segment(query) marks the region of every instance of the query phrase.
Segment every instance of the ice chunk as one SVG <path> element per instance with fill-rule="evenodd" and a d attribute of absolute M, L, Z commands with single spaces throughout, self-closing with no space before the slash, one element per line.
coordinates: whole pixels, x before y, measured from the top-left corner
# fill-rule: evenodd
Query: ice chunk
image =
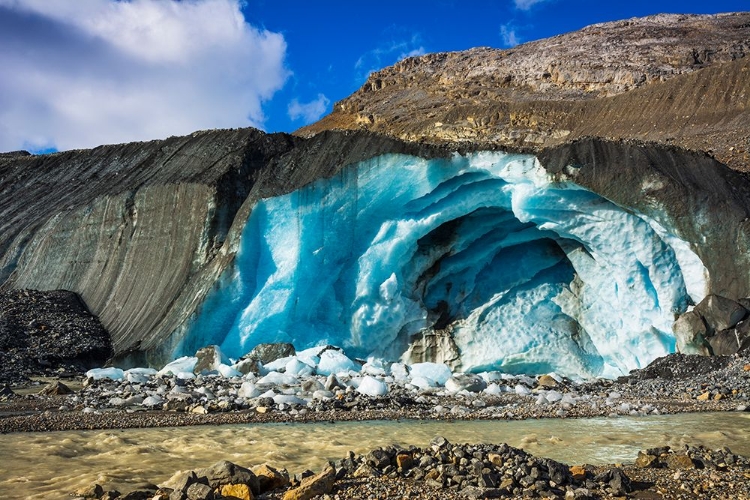
<path fill-rule="evenodd" d="M 527 395 L 531 394 L 531 391 L 525 386 L 521 384 L 517 384 L 515 387 L 515 393 L 519 395 Z"/>
<path fill-rule="evenodd" d="M 243 398 L 250 399 L 260 396 L 260 392 L 254 383 L 247 381 L 243 382 L 238 391 L 238 396 Z"/>
<path fill-rule="evenodd" d="M 323 352 L 320 356 L 320 361 L 317 368 L 317 372 L 322 375 L 327 375 L 343 373 L 347 373 L 350 371 L 360 372 L 360 366 L 350 359 L 343 352 L 336 350 L 330 349 Z"/>
<path fill-rule="evenodd" d="M 425 389 L 438 386 L 436 382 L 429 378 L 420 376 L 411 377 L 410 384 L 420 389 Z"/>
<path fill-rule="evenodd" d="M 450 368 L 446 364 L 438 363 L 425 362 L 423 363 L 417 363 L 410 366 L 410 374 L 412 378 L 417 377 L 424 377 L 430 379 L 439 385 L 443 386 L 452 375 Z"/>
<path fill-rule="evenodd" d="M 493 383 L 489 384 L 485 390 L 483 392 L 487 394 L 493 395 L 497 395 L 502 394 L 503 390 L 501 388 L 498 384 L 493 382 Z"/>
<path fill-rule="evenodd" d="M 217 366 L 217 370 L 220 375 L 226 378 L 241 377 L 243 376 L 243 374 L 231 366 L 221 363 Z"/>
<path fill-rule="evenodd" d="M 143 406 L 151 408 L 161 407 L 163 403 L 163 399 L 158 395 L 149 396 L 145 398 L 141 404 Z"/>
<path fill-rule="evenodd" d="M 308 364 L 300 360 L 297 356 L 293 356 L 287 363 L 285 366 L 285 373 L 292 376 L 299 377 L 306 377 L 312 375 L 314 371 L 314 368 Z"/>
<path fill-rule="evenodd" d="M 390 368 L 392 376 L 399 381 L 406 381 L 409 377 L 409 373 L 407 365 L 403 363 L 393 363 Z"/>
<path fill-rule="evenodd" d="M 97 368 L 86 371 L 86 377 L 92 378 L 95 380 L 105 379 L 106 378 L 114 380 L 123 380 L 124 376 L 124 371 L 118 368 L 111 367 L 109 368 Z"/>
<path fill-rule="evenodd" d="M 263 368 L 270 372 L 271 371 L 280 371 L 284 370 L 286 366 L 291 360 L 295 358 L 295 356 L 289 356 L 283 357 L 270 362 L 267 364 L 263 365 Z"/>
<path fill-rule="evenodd" d="M 273 371 L 269 373 L 257 381 L 255 385 L 264 386 L 270 386 L 268 385 L 277 386 L 296 386 L 300 384 L 300 381 L 294 376 Z"/>
<path fill-rule="evenodd" d="M 159 376 L 173 374 L 171 375 L 176 375 L 182 372 L 188 372 L 192 373 L 199 358 L 192 356 L 183 356 L 167 364 L 157 373 Z"/>
<path fill-rule="evenodd" d="M 317 346 L 311 348 L 305 349 L 296 353 L 297 358 L 301 361 L 311 366 L 316 367 L 320 361 L 320 353 L 327 348 L 324 346 Z"/>
<path fill-rule="evenodd" d="M 294 395 L 279 394 L 274 396 L 273 397 L 274 403 L 277 404 L 303 405 L 307 404 L 305 400 L 301 399 Z"/>
<path fill-rule="evenodd" d="M 384 396 L 388 394 L 388 390 L 387 386 L 384 382 L 369 375 L 366 375 L 361 381 L 357 389 L 357 392 L 371 397 Z"/>
<path fill-rule="evenodd" d="M 388 374 L 388 368 L 386 364 L 382 359 L 370 357 L 367 361 L 362 368 L 362 372 L 370 375 L 379 376 L 384 376 Z"/>

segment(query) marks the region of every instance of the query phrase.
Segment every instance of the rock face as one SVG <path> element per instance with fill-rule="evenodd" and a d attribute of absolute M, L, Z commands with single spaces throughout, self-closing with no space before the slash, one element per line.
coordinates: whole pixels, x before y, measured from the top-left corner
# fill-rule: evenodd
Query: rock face
<path fill-rule="evenodd" d="M 79 371 L 102 365 L 113 353 L 109 335 L 97 318 L 93 316 L 75 293 L 60 290 L 45 292 L 29 290 L 14 290 L 0 293 L 0 382 L 16 382 L 29 376 L 57 373 L 58 369 Z"/>
<path fill-rule="evenodd" d="M 478 143 L 539 149 L 588 135 L 620 139 L 631 138 L 670 143 L 697 150 L 712 150 L 721 161 L 744 171 L 750 169 L 750 119 L 746 110 L 750 92 L 749 63 L 744 57 L 750 53 L 750 12 L 709 16 L 662 15 L 594 25 L 572 33 L 524 44 L 507 50 L 483 48 L 409 58 L 372 75 L 361 89 L 335 105 L 333 114 L 297 132 L 305 137 L 328 129 L 366 129 L 417 141 Z"/>

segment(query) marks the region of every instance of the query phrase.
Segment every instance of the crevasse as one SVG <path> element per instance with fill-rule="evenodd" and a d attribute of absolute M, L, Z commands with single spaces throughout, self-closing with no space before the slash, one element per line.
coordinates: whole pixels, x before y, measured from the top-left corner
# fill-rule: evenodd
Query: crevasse
<path fill-rule="evenodd" d="M 300 348 L 328 343 L 343 346 L 353 355 L 398 358 L 415 335 L 426 329 L 451 327 L 465 372 L 494 369 L 515 373 L 555 372 L 576 377 L 617 376 L 674 350 L 671 328 L 674 316 L 705 295 L 707 271 L 686 242 L 655 221 L 623 209 L 592 192 L 568 182 L 554 182 L 533 156 L 485 152 L 434 160 L 401 155 L 385 155 L 346 168 L 333 178 L 323 179 L 290 194 L 260 201 L 254 208 L 243 232 L 234 265 L 224 274 L 175 354 L 189 353 L 196 347 L 216 342 L 230 356 L 240 357 L 258 343 L 287 341 Z"/>

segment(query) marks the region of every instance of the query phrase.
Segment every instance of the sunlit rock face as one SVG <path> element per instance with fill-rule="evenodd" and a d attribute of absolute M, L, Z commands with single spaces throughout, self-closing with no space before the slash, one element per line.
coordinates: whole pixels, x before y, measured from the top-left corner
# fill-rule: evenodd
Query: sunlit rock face
<path fill-rule="evenodd" d="M 331 179 L 323 179 L 292 193 L 257 203 L 245 227 L 234 266 L 227 270 L 174 354 L 190 353 L 197 346 L 218 343 L 229 356 L 240 356 L 260 342 L 292 342 L 298 349 L 325 343 L 342 345 L 350 354 L 398 359 L 424 331 L 449 330 L 460 355 L 458 366 L 465 371 L 498 370 L 515 373 L 555 372 L 578 377 L 617 376 L 674 350 L 671 328 L 675 315 L 706 295 L 707 271 L 696 255 L 670 229 L 622 208 L 592 192 L 568 182 L 555 182 L 533 156 L 486 152 L 433 160 L 401 155 L 385 155 L 346 168 Z"/>

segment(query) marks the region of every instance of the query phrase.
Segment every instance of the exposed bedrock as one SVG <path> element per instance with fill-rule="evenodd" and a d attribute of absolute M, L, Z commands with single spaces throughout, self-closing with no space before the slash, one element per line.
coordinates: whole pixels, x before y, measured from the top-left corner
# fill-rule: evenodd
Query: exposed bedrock
<path fill-rule="evenodd" d="M 200 132 L 187 137 L 40 156 L 0 157 L 0 277 L 3 288 L 67 289 L 78 293 L 110 332 L 119 363 L 156 363 L 216 342 L 231 356 L 240 356 L 259 342 L 290 341 L 297 347 L 337 339 L 363 356 L 373 352 L 395 358 L 408 349 L 415 358 L 437 358 L 468 369 L 498 367 L 513 371 L 557 369 L 561 372 L 616 375 L 674 349 L 673 318 L 710 292 L 732 297 L 749 296 L 748 225 L 750 189 L 745 178 L 704 155 L 656 145 L 587 139 L 543 151 L 539 156 L 482 152 L 451 156 L 450 148 L 410 144 L 372 134 L 326 132 L 309 139 L 245 130 Z"/>

